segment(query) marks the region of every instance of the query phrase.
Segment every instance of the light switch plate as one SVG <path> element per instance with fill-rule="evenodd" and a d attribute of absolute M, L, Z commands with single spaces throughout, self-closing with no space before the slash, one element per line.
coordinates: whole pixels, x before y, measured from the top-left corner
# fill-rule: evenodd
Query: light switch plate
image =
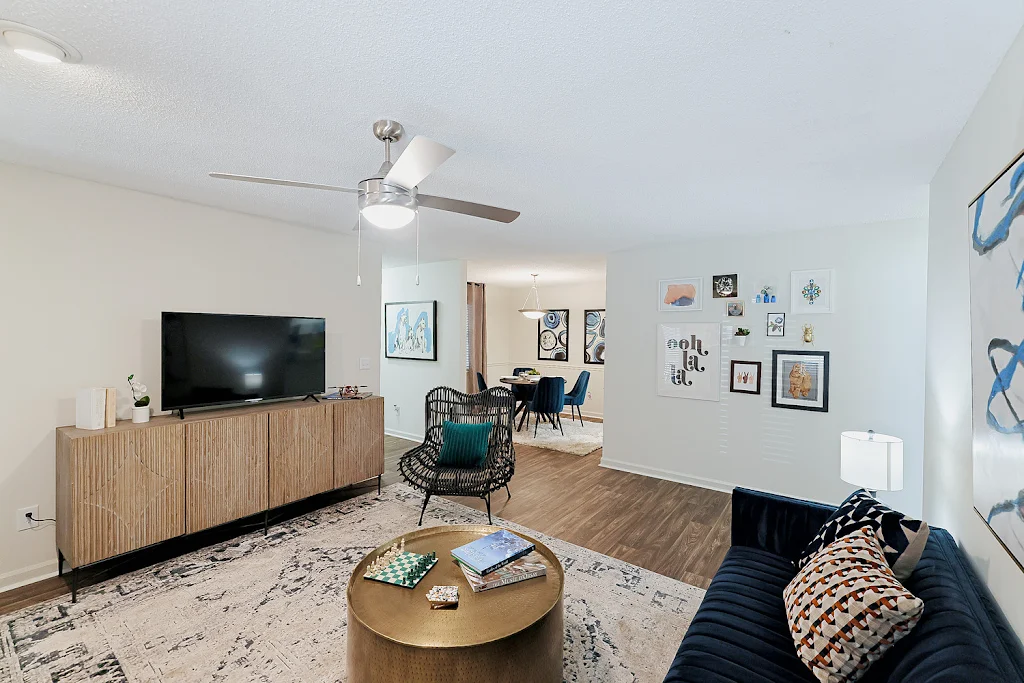
<path fill-rule="evenodd" d="M 17 510 L 16 515 L 16 531 L 22 531 L 39 527 L 39 522 L 30 520 L 25 516 L 30 513 L 37 521 L 39 518 L 38 505 L 28 507 Z"/>
<path fill-rule="evenodd" d="M 371 359 L 368 357 L 361 357 L 359 361 L 359 370 L 369 370 L 371 367 Z"/>

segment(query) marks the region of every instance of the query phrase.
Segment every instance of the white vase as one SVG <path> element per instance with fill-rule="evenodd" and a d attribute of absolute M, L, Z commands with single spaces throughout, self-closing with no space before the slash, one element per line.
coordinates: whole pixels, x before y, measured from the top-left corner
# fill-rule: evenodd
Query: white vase
<path fill-rule="evenodd" d="M 747 340 L 747 335 L 742 336 L 736 335 L 738 336 L 734 336 L 734 345 L 744 347 Z"/>
<path fill-rule="evenodd" d="M 147 423 L 150 419 L 150 410 L 149 406 L 137 407 L 133 405 L 132 412 L 132 423 Z"/>

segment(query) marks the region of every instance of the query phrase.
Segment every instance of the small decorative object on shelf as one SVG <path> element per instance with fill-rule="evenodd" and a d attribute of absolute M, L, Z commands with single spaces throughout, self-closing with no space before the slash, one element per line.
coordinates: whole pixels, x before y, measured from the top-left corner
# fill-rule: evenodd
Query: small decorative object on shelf
<path fill-rule="evenodd" d="M 764 285 L 755 298 L 755 303 L 763 303 L 767 304 L 776 302 L 776 298 L 773 287 L 769 285 Z"/>
<path fill-rule="evenodd" d="M 132 420 L 133 423 L 144 423 L 150 421 L 150 398 L 147 394 L 148 388 L 143 384 L 135 379 L 135 374 L 128 375 L 128 381 L 132 394 L 133 399 Z"/>
<path fill-rule="evenodd" d="M 803 326 L 803 333 L 802 337 L 805 344 L 814 344 L 814 330 L 813 325 L 809 323 L 805 323 Z"/>
<path fill-rule="evenodd" d="M 323 398 L 327 400 L 351 400 L 368 398 L 373 396 L 373 392 L 360 391 L 367 388 L 367 385 L 345 385 L 336 387 L 337 391 L 324 395 Z"/>
<path fill-rule="evenodd" d="M 437 609 L 454 607 L 458 607 L 459 599 L 458 586 L 434 586 L 426 593 L 426 598 L 430 603 L 432 609 Z"/>
<path fill-rule="evenodd" d="M 751 332 L 749 328 L 737 327 L 734 336 L 734 341 L 735 345 L 740 346 L 745 346 L 746 341 Z"/>
<path fill-rule="evenodd" d="M 437 562 L 436 553 L 432 552 L 426 555 L 419 554 L 405 551 L 404 537 L 399 544 L 394 544 L 368 565 L 364 574 L 364 578 L 409 588 L 414 588 Z"/>

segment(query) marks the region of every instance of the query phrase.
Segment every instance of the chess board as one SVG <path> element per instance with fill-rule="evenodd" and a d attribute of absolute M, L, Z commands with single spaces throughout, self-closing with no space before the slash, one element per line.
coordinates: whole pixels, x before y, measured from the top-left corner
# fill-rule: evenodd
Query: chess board
<path fill-rule="evenodd" d="M 364 578 L 409 588 L 415 587 L 437 562 L 437 558 L 410 552 L 403 552 L 388 565 L 380 572 L 374 575 L 368 575 Z M 424 560 L 428 560 L 423 568 L 416 570 L 417 564 Z"/>

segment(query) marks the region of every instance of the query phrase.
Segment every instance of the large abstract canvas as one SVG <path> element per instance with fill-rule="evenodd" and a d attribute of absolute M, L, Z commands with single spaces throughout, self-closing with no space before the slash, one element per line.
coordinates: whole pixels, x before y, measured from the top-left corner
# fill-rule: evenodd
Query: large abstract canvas
<path fill-rule="evenodd" d="M 584 314 L 584 339 L 585 343 L 584 354 L 584 364 L 605 364 L 605 309 L 585 309 Z"/>
<path fill-rule="evenodd" d="M 668 323 L 658 325 L 658 394 L 662 396 L 718 401 L 721 381 L 720 353 L 721 341 L 721 327 L 719 323 Z"/>
<path fill-rule="evenodd" d="M 568 361 L 569 325 L 569 309 L 552 309 L 545 312 L 544 316 L 538 321 L 538 360 Z"/>
<path fill-rule="evenodd" d="M 1024 259 L 1024 221 L 1018 218 L 1024 208 L 1024 159 L 1019 156 L 984 191 L 969 207 L 971 309 L 974 506 L 1016 562 L 1024 568 L 1024 369 Z"/>
<path fill-rule="evenodd" d="M 384 312 L 385 336 L 385 357 L 392 358 L 433 361 L 437 361 L 436 333 L 437 301 L 421 301 L 415 302 L 385 303 Z"/>

